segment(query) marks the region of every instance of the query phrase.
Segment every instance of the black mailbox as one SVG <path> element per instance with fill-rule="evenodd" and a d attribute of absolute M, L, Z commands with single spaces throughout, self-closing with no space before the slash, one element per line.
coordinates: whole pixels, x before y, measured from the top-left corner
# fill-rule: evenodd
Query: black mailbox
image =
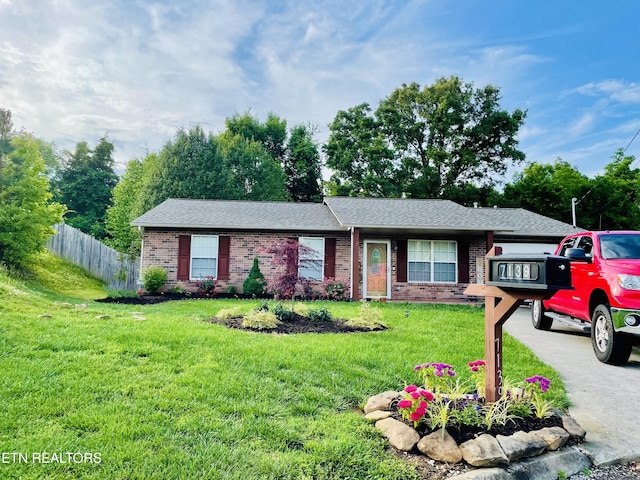
<path fill-rule="evenodd" d="M 488 275 L 486 284 L 507 289 L 553 291 L 563 289 L 572 289 L 570 262 L 568 258 L 554 255 L 532 255 L 528 256 L 508 255 L 488 257 Z"/>

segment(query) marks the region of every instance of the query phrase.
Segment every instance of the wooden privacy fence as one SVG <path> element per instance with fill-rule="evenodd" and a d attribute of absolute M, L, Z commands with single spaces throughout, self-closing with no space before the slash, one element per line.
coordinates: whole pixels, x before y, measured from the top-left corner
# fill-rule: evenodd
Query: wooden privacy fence
<path fill-rule="evenodd" d="M 136 289 L 140 271 L 140 258 L 130 261 L 124 256 L 105 244 L 79 230 L 63 223 L 53 225 L 57 233 L 49 239 L 46 246 L 51 253 L 85 269 L 95 276 L 103 280 L 115 288 Z"/>

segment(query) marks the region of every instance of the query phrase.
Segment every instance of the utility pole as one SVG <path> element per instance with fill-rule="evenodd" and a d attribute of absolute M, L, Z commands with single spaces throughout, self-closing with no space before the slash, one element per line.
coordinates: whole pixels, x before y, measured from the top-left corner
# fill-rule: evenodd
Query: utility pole
<path fill-rule="evenodd" d="M 575 229 L 577 227 L 576 214 L 576 210 L 577 198 L 575 197 L 573 197 L 571 201 L 572 203 L 572 225 Z"/>

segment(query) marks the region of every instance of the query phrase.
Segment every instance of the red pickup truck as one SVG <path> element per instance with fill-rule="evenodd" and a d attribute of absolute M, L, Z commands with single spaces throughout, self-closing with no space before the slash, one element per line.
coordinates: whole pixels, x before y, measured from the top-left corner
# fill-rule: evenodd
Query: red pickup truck
<path fill-rule="evenodd" d="M 623 364 L 628 361 L 633 346 L 640 337 L 640 231 L 585 231 L 566 237 L 559 245 L 555 253 L 570 259 L 573 290 L 559 290 L 550 300 L 534 301 L 531 308 L 533 325 L 536 329 L 549 330 L 554 320 L 569 322 L 591 331 L 592 344 L 596 357 L 602 362 L 610 364 Z"/>

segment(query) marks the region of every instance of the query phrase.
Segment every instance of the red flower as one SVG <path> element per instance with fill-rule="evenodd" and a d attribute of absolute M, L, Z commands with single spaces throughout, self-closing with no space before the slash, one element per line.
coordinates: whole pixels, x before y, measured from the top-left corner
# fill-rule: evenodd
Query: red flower
<path fill-rule="evenodd" d="M 424 413 L 420 413 L 416 410 L 410 414 L 410 420 L 414 422 L 418 422 L 420 420 Z"/>

